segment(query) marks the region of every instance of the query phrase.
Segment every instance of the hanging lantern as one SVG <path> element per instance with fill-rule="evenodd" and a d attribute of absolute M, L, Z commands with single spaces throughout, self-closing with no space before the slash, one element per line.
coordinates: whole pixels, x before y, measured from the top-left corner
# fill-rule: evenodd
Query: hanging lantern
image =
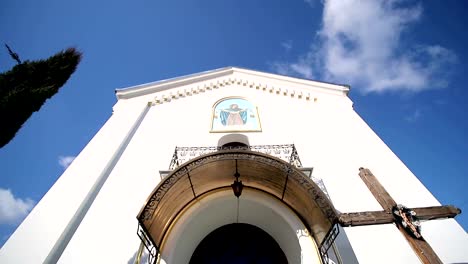
<path fill-rule="evenodd" d="M 243 187 L 242 181 L 239 181 L 240 174 L 238 172 L 237 163 L 237 159 L 236 161 L 236 171 L 234 175 L 235 179 L 233 183 L 232 185 L 231 183 L 232 190 L 233 188 L 234 195 L 238 198 L 240 197 L 242 193 Z"/>

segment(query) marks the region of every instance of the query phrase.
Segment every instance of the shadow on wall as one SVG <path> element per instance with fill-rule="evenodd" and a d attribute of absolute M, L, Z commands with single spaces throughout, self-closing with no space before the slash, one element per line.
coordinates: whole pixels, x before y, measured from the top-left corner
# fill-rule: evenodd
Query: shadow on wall
<path fill-rule="evenodd" d="M 218 146 L 223 146 L 228 145 L 231 143 L 241 143 L 247 146 L 249 146 L 249 140 L 247 136 L 242 134 L 227 134 L 229 135 L 222 136 L 218 141 Z"/>
<path fill-rule="evenodd" d="M 148 258 L 149 256 L 146 250 L 145 250 L 142 255 L 140 262 L 141 264 L 148 263 Z M 127 262 L 127 264 L 135 264 L 136 262 L 137 255 L 138 253 L 138 249 L 133 255 Z"/>

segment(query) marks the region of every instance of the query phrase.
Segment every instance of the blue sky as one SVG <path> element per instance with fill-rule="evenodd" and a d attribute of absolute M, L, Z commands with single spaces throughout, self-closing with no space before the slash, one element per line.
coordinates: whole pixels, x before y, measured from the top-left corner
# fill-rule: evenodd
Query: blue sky
<path fill-rule="evenodd" d="M 115 99 L 115 89 L 227 66 L 236 66 L 330 82 L 349 84 L 355 109 L 437 198 L 444 204 L 453 204 L 468 211 L 467 197 L 468 145 L 466 138 L 468 131 L 466 98 L 468 39 L 466 33 L 468 2 L 452 0 L 444 1 L 389 0 L 385 1 L 317 0 L 224 0 L 187 1 L 175 0 L 148 1 L 122 1 L 4 0 L 0 5 L 0 41 L 7 43 L 25 60 L 42 59 L 72 45 L 83 52 L 83 59 L 77 70 L 63 89 L 30 118 L 12 141 L 0 151 L 0 246 L 62 173 L 67 164 L 76 156 L 110 116 Z M 0 72 L 10 69 L 15 63 L 4 49 L 0 54 Z M 468 215 L 464 213 L 456 218 L 468 230 Z"/>

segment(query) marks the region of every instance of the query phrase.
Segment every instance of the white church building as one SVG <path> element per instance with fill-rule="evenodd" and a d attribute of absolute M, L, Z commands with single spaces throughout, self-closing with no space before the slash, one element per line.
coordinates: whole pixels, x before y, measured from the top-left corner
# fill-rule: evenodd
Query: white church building
<path fill-rule="evenodd" d="M 41 200 L 0 250 L 0 263 L 62 263 L 66 264 L 99 263 L 159 263 L 176 264 L 199 263 L 373 263 L 468 263 L 468 235 L 453 218 L 461 211 L 454 206 L 441 206 L 439 202 L 354 110 L 347 86 L 301 79 L 233 67 L 219 69 L 117 90 L 117 100 L 110 118 Z"/>

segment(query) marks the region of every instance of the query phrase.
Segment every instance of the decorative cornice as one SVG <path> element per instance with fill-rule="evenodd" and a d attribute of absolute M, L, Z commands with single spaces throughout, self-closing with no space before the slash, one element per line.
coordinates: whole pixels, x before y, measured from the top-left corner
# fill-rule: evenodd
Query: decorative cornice
<path fill-rule="evenodd" d="M 233 85 L 240 85 L 240 86 L 268 93 L 291 98 L 302 99 L 308 101 L 312 99 L 315 103 L 317 101 L 317 97 L 312 96 L 312 92 L 307 92 L 300 88 L 281 88 L 283 87 L 269 85 L 265 83 L 239 78 L 234 78 L 230 77 L 207 83 L 197 84 L 190 87 L 175 88 L 165 92 L 159 92 L 154 98 L 154 103 L 159 104 L 168 103 L 174 100 L 212 91 Z"/>
<path fill-rule="evenodd" d="M 206 92 L 233 85 L 238 85 L 274 94 L 286 96 L 293 98 L 310 100 L 312 90 L 319 90 L 329 94 L 342 95 L 346 96 L 349 91 L 349 86 L 314 81 L 267 73 L 244 69 L 231 67 L 227 67 L 211 71 L 170 79 L 132 87 L 124 89 L 120 89 L 116 90 L 117 99 L 128 99 L 153 93 L 159 93 L 154 99 L 155 104 L 165 103 L 177 99 Z M 277 85 L 268 84 L 268 80 L 281 83 Z M 263 79 L 262 81 L 252 80 L 248 77 L 259 78 Z M 247 76 L 245 78 L 241 78 L 234 73 Z M 310 91 L 306 90 L 313 89 Z"/>

